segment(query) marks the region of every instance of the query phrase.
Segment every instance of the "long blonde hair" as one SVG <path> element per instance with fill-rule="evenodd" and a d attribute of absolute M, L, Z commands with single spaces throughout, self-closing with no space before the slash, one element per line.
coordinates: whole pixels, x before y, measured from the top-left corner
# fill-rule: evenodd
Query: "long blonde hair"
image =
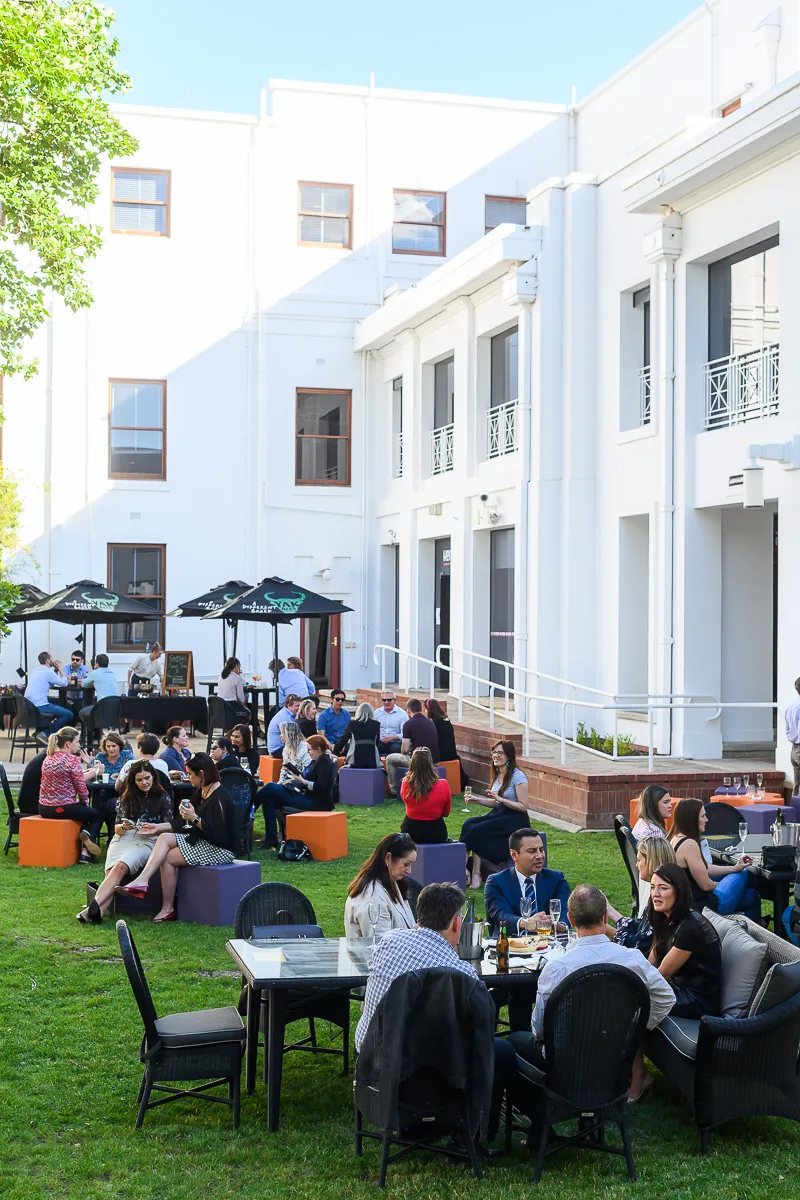
<path fill-rule="evenodd" d="M 305 738 L 295 721 L 281 723 L 280 729 L 284 738 L 283 761 L 297 765 L 297 760 L 305 743 Z"/>
<path fill-rule="evenodd" d="M 50 757 L 58 751 L 63 750 L 66 744 L 79 736 L 79 732 L 75 727 L 65 726 L 49 736 L 47 746 L 47 757 Z"/>
<path fill-rule="evenodd" d="M 666 838 L 660 836 L 644 837 L 638 842 L 637 853 L 642 855 L 651 876 L 658 867 L 677 861 L 673 847 Z"/>
<path fill-rule="evenodd" d="M 438 781 L 439 777 L 433 763 L 430 750 L 426 747 L 418 747 L 413 751 L 409 768 L 405 780 L 407 784 L 408 791 L 412 797 L 421 798 L 427 795 Z"/>

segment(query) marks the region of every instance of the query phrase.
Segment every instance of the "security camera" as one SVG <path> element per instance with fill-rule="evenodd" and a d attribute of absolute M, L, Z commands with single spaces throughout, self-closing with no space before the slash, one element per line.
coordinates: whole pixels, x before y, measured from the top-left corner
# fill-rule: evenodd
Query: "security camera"
<path fill-rule="evenodd" d="M 488 501 L 488 494 L 481 494 L 480 497 L 480 501 L 484 503 Z"/>

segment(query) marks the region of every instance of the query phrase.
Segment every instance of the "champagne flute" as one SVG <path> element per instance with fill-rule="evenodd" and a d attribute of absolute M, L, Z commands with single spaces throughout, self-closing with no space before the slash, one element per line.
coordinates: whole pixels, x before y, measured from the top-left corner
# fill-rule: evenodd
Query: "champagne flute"
<path fill-rule="evenodd" d="M 730 794 L 731 784 L 731 776 L 723 776 L 723 786 Z"/>
<path fill-rule="evenodd" d="M 550 915 L 553 925 L 553 936 L 556 937 L 557 927 L 560 920 L 562 907 L 560 899 L 554 899 L 550 901 L 549 909 Z"/>
<path fill-rule="evenodd" d="M 533 915 L 534 906 L 533 898 L 529 896 L 527 897 L 523 896 L 520 903 L 520 908 L 521 916 L 525 922 Z M 524 937 L 529 934 L 526 924 L 523 934 Z"/>
<path fill-rule="evenodd" d="M 733 786 L 738 795 L 742 785 L 742 780 L 740 775 L 733 775 Z"/>
<path fill-rule="evenodd" d="M 371 941 L 374 946 L 377 934 L 377 926 L 379 918 L 379 908 L 376 901 L 369 901 L 367 908 L 367 914 L 368 920 L 371 930 Z"/>
<path fill-rule="evenodd" d="M 745 839 L 748 833 L 749 827 L 746 821 L 740 821 L 738 827 L 740 843 L 740 853 L 744 853 L 745 845 Z"/>
<path fill-rule="evenodd" d="M 463 812 L 468 813 L 470 812 L 469 803 L 471 799 L 473 790 L 471 786 L 467 785 L 464 789 L 463 794 L 465 805 L 462 809 Z"/>
<path fill-rule="evenodd" d="M 761 789 L 763 785 L 763 773 L 759 772 L 756 775 L 756 783 L 758 788 Z"/>

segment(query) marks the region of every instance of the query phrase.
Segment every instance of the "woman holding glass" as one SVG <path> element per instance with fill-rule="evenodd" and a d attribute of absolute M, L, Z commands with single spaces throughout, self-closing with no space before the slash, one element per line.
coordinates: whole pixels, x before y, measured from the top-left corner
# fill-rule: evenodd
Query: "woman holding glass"
<path fill-rule="evenodd" d="M 395 929 L 411 929 L 417 924 L 407 899 L 409 890 L 409 874 L 417 856 L 416 845 L 408 835 L 403 833 L 390 833 L 382 839 L 350 885 L 344 912 L 345 934 L 348 939 L 355 939 L 379 937 Z"/>
<path fill-rule="evenodd" d="M 699 910 L 707 906 L 721 915 L 742 911 L 755 920 L 760 919 L 760 897 L 758 892 L 750 886 L 747 868 L 753 861 L 749 855 L 741 855 L 734 866 L 712 864 L 704 834 L 708 820 L 704 804 L 698 799 L 688 798 L 680 800 L 674 811 L 671 843 L 679 866 L 685 871 L 695 907 Z"/>
<path fill-rule="evenodd" d="M 481 887 L 481 860 L 486 858 L 493 867 L 508 860 L 508 838 L 518 829 L 530 824 L 528 813 L 532 805 L 529 799 L 527 777 L 516 765 L 516 751 L 514 742 L 503 740 L 495 743 L 491 750 L 491 779 L 488 797 L 471 794 L 470 801 L 491 810 L 483 816 L 470 818 L 462 826 L 458 841 L 465 843 L 472 862 L 470 885 L 474 888 Z"/>

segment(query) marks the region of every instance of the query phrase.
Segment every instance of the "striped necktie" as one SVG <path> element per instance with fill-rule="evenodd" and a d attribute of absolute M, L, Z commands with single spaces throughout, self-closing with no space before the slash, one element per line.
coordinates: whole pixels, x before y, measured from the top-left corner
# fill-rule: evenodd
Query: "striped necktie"
<path fill-rule="evenodd" d="M 538 911 L 537 907 L 536 886 L 533 876 L 529 876 L 526 881 L 524 894 L 525 900 L 531 900 L 533 904 L 533 910 L 534 912 Z"/>

